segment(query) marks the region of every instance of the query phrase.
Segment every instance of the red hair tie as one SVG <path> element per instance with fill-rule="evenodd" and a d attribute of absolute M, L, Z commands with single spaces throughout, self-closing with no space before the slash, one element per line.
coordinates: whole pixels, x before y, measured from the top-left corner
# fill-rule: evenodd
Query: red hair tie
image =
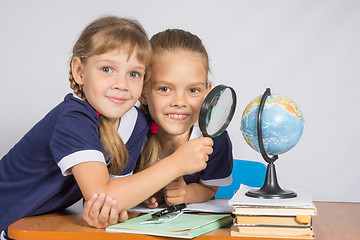
<path fill-rule="evenodd" d="M 96 111 L 97 115 L 100 116 L 102 114 L 100 112 Z"/>
<path fill-rule="evenodd" d="M 158 133 L 158 124 L 155 122 L 153 122 L 150 127 L 150 131 L 153 133 Z"/>

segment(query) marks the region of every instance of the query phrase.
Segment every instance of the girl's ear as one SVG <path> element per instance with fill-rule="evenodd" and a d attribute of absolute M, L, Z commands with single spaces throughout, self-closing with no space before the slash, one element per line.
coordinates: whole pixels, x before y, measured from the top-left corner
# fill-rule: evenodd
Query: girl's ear
<path fill-rule="evenodd" d="M 82 85 L 84 84 L 83 71 L 83 65 L 80 58 L 78 57 L 74 57 L 71 63 L 72 73 L 75 81 L 78 85 Z"/>
<path fill-rule="evenodd" d="M 206 94 L 208 94 L 212 88 L 212 84 L 209 80 L 206 84 L 207 84 Z"/>

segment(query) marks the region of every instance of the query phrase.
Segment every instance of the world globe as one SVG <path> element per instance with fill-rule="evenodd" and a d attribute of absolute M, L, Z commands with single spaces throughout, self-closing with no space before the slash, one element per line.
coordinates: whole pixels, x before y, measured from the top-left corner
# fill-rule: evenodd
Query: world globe
<path fill-rule="evenodd" d="M 266 99 L 262 114 L 262 138 L 265 152 L 270 155 L 277 155 L 286 152 L 295 146 L 298 142 L 302 135 L 304 126 L 304 119 L 300 109 L 292 99 L 282 95 L 269 95 Z M 243 113 L 241 121 L 241 132 L 246 142 L 256 151 L 260 152 L 258 141 L 257 121 L 258 117 L 259 108 L 262 96 L 259 96 L 249 103 Z"/>

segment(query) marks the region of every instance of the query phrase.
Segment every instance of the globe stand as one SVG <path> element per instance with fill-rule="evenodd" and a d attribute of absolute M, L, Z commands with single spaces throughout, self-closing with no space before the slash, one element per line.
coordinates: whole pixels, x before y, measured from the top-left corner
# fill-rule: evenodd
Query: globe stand
<path fill-rule="evenodd" d="M 257 117 L 257 123 L 258 143 L 261 154 L 265 161 L 268 163 L 266 177 L 263 185 L 260 189 L 256 190 L 250 190 L 246 192 L 246 196 L 258 198 L 265 198 L 269 199 L 280 198 L 292 198 L 298 196 L 295 192 L 288 190 L 284 190 L 279 186 L 275 169 L 274 161 L 278 159 L 278 155 L 275 155 L 270 158 L 266 153 L 264 147 L 263 143 L 262 130 L 262 115 L 265 103 L 268 96 L 271 95 L 270 88 L 267 88 L 261 99 L 261 100 Z"/>

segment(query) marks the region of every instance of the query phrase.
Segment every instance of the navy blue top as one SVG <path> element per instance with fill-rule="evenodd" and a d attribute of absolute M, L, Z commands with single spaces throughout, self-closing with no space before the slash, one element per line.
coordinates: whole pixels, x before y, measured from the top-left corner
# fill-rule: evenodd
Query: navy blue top
<path fill-rule="evenodd" d="M 99 119 L 95 110 L 88 103 L 69 93 L 62 102 L 52 110 L 39 122 L 4 156 L 0 162 L 0 232 L 7 229 L 8 225 L 23 217 L 36 215 L 68 207 L 82 198 L 80 190 L 71 172 L 71 168 L 77 164 L 87 161 L 97 161 L 106 163 L 104 156 L 104 150 L 99 138 L 98 128 L 99 124 Z M 135 107 L 122 116 L 119 128 L 120 134 L 128 150 L 130 158 L 127 165 L 119 175 L 125 175 L 132 174 L 143 145 L 149 125 L 145 115 Z M 125 141 L 121 133 L 120 128 L 127 130 Z"/>
<path fill-rule="evenodd" d="M 214 138 L 213 139 L 213 153 L 209 155 L 209 159 L 207 163 L 207 167 L 203 170 L 199 172 L 192 174 L 184 176 L 184 180 L 187 184 L 201 181 L 203 183 L 207 185 L 216 186 L 226 186 L 232 184 L 232 170 L 233 166 L 232 143 L 226 130 L 222 134 Z M 199 137 L 201 133 L 197 122 L 193 128 L 190 138 L 190 140 Z"/>

